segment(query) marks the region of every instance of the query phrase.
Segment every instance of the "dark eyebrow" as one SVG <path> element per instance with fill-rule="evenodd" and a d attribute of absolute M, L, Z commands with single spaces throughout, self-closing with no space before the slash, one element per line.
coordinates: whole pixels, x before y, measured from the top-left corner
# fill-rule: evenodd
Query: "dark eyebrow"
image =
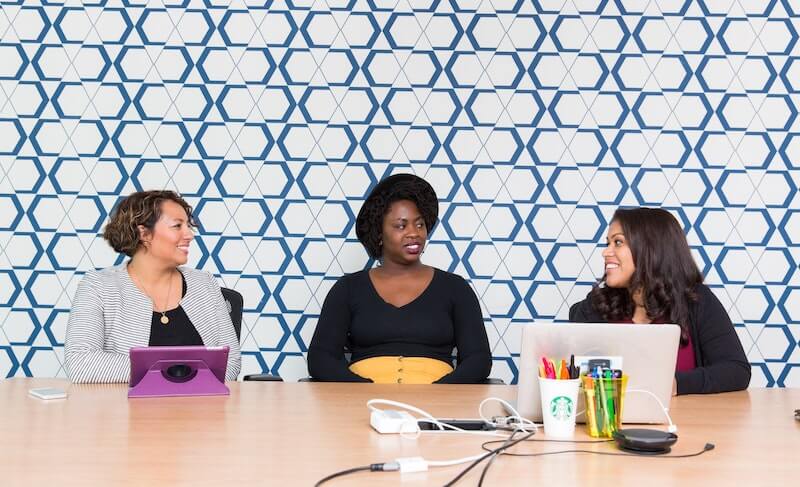
<path fill-rule="evenodd" d="M 619 232 L 614 234 L 609 237 L 606 238 L 607 241 L 609 241 L 615 237 L 620 236 L 622 236 L 624 239 L 624 234 L 621 232 Z"/>

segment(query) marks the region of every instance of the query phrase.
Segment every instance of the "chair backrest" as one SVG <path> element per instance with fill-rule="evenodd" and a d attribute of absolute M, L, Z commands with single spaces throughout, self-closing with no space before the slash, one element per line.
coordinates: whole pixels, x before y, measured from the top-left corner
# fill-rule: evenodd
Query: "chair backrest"
<path fill-rule="evenodd" d="M 232 289 L 221 287 L 221 291 L 233 324 L 237 337 L 241 342 L 241 330 L 243 314 L 243 296 L 238 292 Z M 248 374 L 243 377 L 243 381 L 282 381 L 281 377 L 276 375 L 272 375 L 268 373 L 260 373 L 258 374 Z"/>
<path fill-rule="evenodd" d="M 241 330 L 243 311 L 243 296 L 238 292 L 232 289 L 222 287 L 221 291 L 224 298 L 238 339 L 241 340 Z"/>

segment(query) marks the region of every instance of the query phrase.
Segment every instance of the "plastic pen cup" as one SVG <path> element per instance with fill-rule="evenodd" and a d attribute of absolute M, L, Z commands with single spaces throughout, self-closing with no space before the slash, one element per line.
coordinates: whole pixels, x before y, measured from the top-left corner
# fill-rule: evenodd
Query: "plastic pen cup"
<path fill-rule="evenodd" d="M 591 437 L 611 438 L 613 434 L 621 428 L 625 393 L 628 377 L 624 375 L 620 378 L 594 378 L 586 375 L 581 378 L 585 397 L 586 410 L 585 414 L 587 431 Z"/>
<path fill-rule="evenodd" d="M 545 433 L 546 437 L 561 438 L 569 438 L 573 436 L 575 428 L 577 402 L 580 383 L 580 379 L 550 379 L 539 377 L 540 394 L 542 407 L 542 413 Z"/>

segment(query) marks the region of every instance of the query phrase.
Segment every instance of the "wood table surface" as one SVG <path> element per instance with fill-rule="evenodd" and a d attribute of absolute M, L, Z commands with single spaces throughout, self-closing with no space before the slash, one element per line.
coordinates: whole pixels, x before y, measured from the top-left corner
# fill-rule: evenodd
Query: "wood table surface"
<path fill-rule="evenodd" d="M 347 468 L 388 461 L 398 457 L 422 456 L 429 460 L 449 460 L 478 454 L 482 443 L 493 438 L 472 435 L 428 433 L 414 439 L 379 434 L 370 428 L 367 399 L 382 398 L 410 403 L 438 417 L 476 418 L 479 403 L 487 396 L 515 400 L 516 386 L 491 385 L 397 385 L 257 382 L 228 383 L 231 396 L 127 399 L 127 385 L 80 385 L 57 379 L 14 378 L 0 381 L 0 486 L 126 485 L 143 486 L 182 485 L 311 485 L 328 474 Z M 793 410 L 800 407 L 800 389 L 755 389 L 733 393 L 673 397 L 670 411 L 680 431 L 672 454 L 686 454 L 701 450 L 706 443 L 714 443 L 715 449 L 695 458 L 631 457 L 571 453 L 534 457 L 499 457 L 485 479 L 488 486 L 529 485 L 553 487 L 579 485 L 652 486 L 665 485 L 800 485 L 800 423 L 793 418 Z M 364 472 L 334 480 L 325 485 L 442 485 L 461 471 L 464 465 L 431 469 L 422 473 Z M 528 442 L 511 450 L 519 454 L 580 448 L 604 452 L 619 452 L 612 443 L 584 444 Z M 31 387 L 56 386 L 68 390 L 68 399 L 43 401 L 27 395 Z M 475 469 L 457 485 L 477 485 L 480 469 Z M 579 424 L 575 439 L 589 439 Z"/>

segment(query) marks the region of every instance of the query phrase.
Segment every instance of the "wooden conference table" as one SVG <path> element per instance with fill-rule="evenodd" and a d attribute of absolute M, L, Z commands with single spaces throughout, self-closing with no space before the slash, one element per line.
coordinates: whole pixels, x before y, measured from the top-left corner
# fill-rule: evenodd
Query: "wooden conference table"
<path fill-rule="evenodd" d="M 478 404 L 487 396 L 515 399 L 515 386 L 451 385 L 435 386 L 256 382 L 230 383 L 231 396 L 127 400 L 127 385 L 73 385 L 64 380 L 16 378 L 0 381 L 0 482 L 1 486 L 125 485 L 148 486 L 181 485 L 311 485 L 324 476 L 340 470 L 407 456 L 422 456 L 430 460 L 454 459 L 480 453 L 480 444 L 490 438 L 459 434 L 428 433 L 415 440 L 377 433 L 370 429 L 366 401 L 375 397 L 409 402 L 439 417 L 476 417 Z M 672 485 L 797 485 L 800 456 L 800 422 L 793 419 L 793 410 L 800 407 L 800 389 L 754 389 L 747 391 L 706 396 L 685 396 L 672 399 L 672 412 L 680 438 L 672 453 L 683 454 L 698 451 L 708 442 L 716 444 L 716 449 L 694 458 L 619 457 L 572 453 L 539 457 L 499 457 L 487 476 L 486 485 L 570 486 L 575 485 Z M 443 485 L 465 467 L 461 465 L 419 473 L 363 472 L 333 480 L 328 485 Z M 44 401 L 28 396 L 28 388 L 48 386 L 66 388 L 69 399 Z M 573 445 L 541 442 L 522 445 L 515 452 L 541 452 L 568 449 Z M 457 485 L 476 485 L 481 469 L 475 469 Z M 618 451 L 610 443 L 577 446 L 607 452 Z M 575 439 L 588 439 L 579 425 Z"/>

